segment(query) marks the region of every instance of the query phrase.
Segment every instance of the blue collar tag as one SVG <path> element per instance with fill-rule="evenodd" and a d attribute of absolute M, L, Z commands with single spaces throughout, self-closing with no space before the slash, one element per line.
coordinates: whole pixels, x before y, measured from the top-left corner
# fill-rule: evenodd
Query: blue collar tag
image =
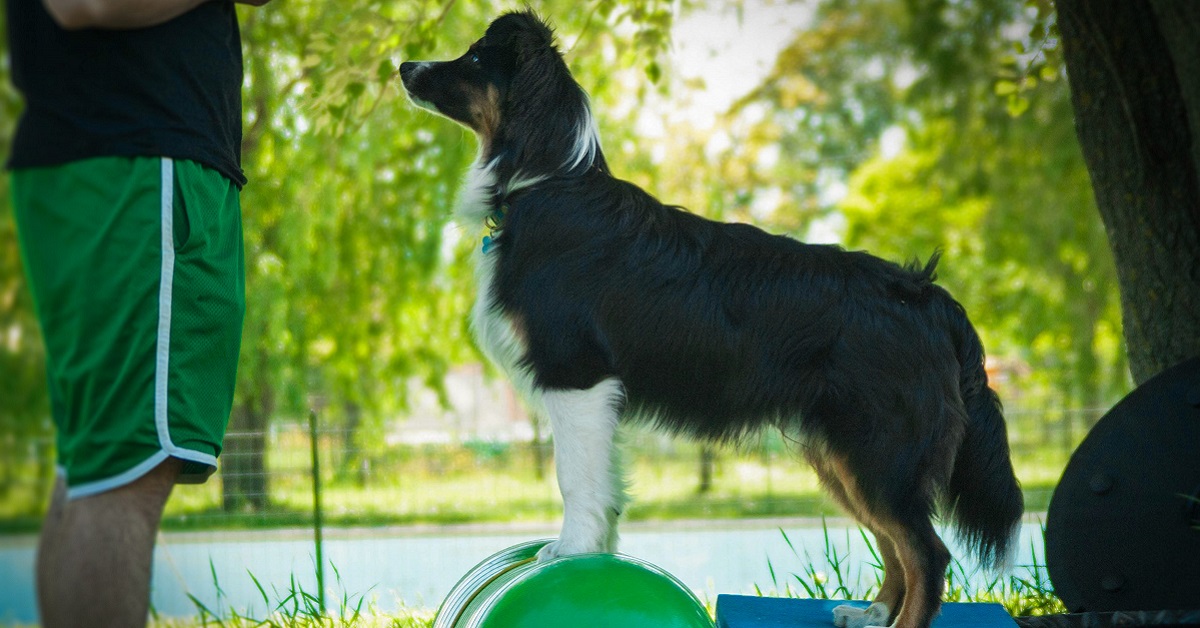
<path fill-rule="evenodd" d="M 487 254 L 496 249 L 498 244 L 497 240 L 502 229 L 507 205 L 503 204 L 491 212 L 485 219 L 484 223 L 490 232 L 482 238 L 482 253 Z"/>

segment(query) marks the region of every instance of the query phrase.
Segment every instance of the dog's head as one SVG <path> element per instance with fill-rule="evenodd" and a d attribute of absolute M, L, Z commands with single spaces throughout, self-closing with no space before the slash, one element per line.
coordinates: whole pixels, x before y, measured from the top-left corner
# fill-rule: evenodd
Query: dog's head
<path fill-rule="evenodd" d="M 493 22 L 482 37 L 457 59 L 446 61 L 405 62 L 399 67 L 402 81 L 413 103 L 456 121 L 473 130 L 480 137 L 482 158 L 487 161 L 499 160 L 530 175 L 551 175 L 603 163 L 586 93 L 575 82 L 554 43 L 553 30 L 530 10 L 504 14 Z"/>

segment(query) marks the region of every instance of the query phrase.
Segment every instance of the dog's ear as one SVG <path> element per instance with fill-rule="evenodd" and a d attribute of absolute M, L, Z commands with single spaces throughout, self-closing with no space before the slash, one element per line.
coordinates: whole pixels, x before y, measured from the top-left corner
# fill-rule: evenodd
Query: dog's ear
<path fill-rule="evenodd" d="M 508 15 L 513 19 L 509 42 L 515 53 L 515 65 L 506 97 L 505 110 L 508 146 L 516 152 L 518 161 L 531 165 L 540 172 L 551 172 L 565 166 L 572 168 L 581 164 L 590 165 L 596 158 L 594 130 L 586 94 L 572 76 L 566 63 L 555 44 L 553 30 L 530 10 Z"/>
<path fill-rule="evenodd" d="M 559 54 L 554 44 L 554 32 L 547 22 L 534 13 L 530 7 L 520 12 L 512 14 L 517 21 L 518 26 L 513 33 L 512 47 L 517 51 L 518 63 L 535 61 L 540 57 L 547 55 L 557 56 Z"/>
<path fill-rule="evenodd" d="M 554 44 L 554 34 L 552 28 L 530 9 L 505 13 L 493 21 L 486 32 L 484 39 L 488 47 L 502 55 L 502 64 L 508 72 L 514 71 L 516 64 L 527 63 L 545 54 L 557 54 Z"/>

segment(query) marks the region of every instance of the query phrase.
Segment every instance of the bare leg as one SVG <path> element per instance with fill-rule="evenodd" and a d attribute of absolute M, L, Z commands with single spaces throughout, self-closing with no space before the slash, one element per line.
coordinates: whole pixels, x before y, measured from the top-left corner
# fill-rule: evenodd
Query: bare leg
<path fill-rule="evenodd" d="M 148 617 L 150 576 L 154 543 L 163 508 L 183 464 L 178 459 L 169 458 L 144 476 L 125 486 L 95 495 L 67 501 L 62 480 L 57 483 L 40 539 L 36 568 L 39 609 L 44 628 L 89 626 L 99 628 L 131 628 L 145 626 Z"/>

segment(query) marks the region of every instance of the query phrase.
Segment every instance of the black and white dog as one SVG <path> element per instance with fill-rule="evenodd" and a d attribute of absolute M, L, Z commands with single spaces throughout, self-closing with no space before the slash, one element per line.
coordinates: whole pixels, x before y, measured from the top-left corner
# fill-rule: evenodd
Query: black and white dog
<path fill-rule="evenodd" d="M 923 267 L 903 267 L 860 252 L 803 243 L 746 225 L 717 223 L 660 202 L 633 184 L 613 177 L 601 148 L 586 94 L 570 74 L 547 25 L 530 11 L 503 14 L 458 60 L 402 63 L 399 74 L 413 102 L 467 126 L 479 136 L 480 152 L 459 199 L 458 220 L 490 228 L 477 257 L 478 293 L 471 320 L 482 350 L 503 367 L 534 408 L 549 416 L 554 437 L 557 473 L 565 508 L 561 534 L 538 558 L 616 550 L 616 521 L 627 499 L 614 456 L 614 436 L 621 419 L 648 421 L 670 431 L 715 441 L 733 441 L 763 426 L 775 426 L 804 444 L 799 447 L 837 501 L 876 537 L 887 575 L 870 609 L 839 608 L 833 619 L 838 626 L 893 625 L 903 628 L 926 628 L 938 611 L 949 554 L 930 521 L 938 504 L 956 521 L 959 532 L 985 563 L 1000 564 L 1010 549 L 1023 506 L 1011 465 L 999 400 L 987 384 L 980 341 L 960 305 L 933 282 L 936 256 Z"/>

